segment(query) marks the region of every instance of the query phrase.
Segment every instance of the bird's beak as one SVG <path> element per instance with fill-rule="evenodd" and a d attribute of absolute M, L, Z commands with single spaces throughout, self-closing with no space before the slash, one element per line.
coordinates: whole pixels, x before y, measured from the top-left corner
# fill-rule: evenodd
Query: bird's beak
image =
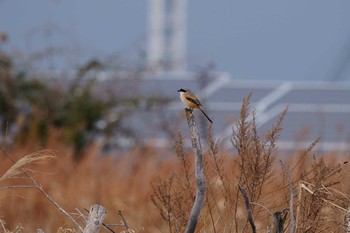
<path fill-rule="evenodd" d="M 180 90 L 180 89 L 176 91 L 178 92 L 182 91 Z"/>

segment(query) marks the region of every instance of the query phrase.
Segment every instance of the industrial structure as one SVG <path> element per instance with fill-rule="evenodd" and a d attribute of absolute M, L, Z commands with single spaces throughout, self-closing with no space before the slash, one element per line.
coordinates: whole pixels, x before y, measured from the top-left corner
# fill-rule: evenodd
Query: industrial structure
<path fill-rule="evenodd" d="M 182 71 L 185 69 L 186 59 L 186 16 L 187 0 L 149 0 L 148 32 L 148 67 L 154 71 Z"/>

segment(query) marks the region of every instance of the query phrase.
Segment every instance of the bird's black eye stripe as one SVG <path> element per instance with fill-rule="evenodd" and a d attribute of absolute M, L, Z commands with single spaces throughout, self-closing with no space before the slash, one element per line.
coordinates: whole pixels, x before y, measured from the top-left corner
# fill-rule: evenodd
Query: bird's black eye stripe
<path fill-rule="evenodd" d="M 178 92 L 188 92 L 186 90 L 181 88 L 181 89 L 178 90 Z"/>

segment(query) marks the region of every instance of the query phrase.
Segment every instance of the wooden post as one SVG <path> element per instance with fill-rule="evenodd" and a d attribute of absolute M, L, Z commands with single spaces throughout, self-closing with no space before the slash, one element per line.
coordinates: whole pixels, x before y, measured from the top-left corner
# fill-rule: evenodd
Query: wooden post
<path fill-rule="evenodd" d="M 194 114 L 192 109 L 186 109 L 185 110 L 190 132 L 190 135 L 193 149 L 195 158 L 195 166 L 196 188 L 196 194 L 194 203 L 191 212 L 185 231 L 185 233 L 193 233 L 195 230 L 200 212 L 203 204 L 205 192 L 205 183 L 204 164 L 202 150 L 200 140 L 199 132 L 197 124 L 196 125 Z"/>
<path fill-rule="evenodd" d="M 103 222 L 106 212 L 104 207 L 100 205 L 94 204 L 96 205 L 91 206 L 89 213 L 88 219 L 85 227 L 83 231 L 83 233 L 95 233 L 99 232 L 100 229 L 103 223 Z"/>

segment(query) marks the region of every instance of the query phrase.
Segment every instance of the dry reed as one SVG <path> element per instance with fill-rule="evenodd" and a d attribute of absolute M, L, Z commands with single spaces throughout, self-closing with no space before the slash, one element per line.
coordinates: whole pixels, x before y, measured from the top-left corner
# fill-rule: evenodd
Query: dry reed
<path fill-rule="evenodd" d="M 23 156 L 38 149 L 30 144 L 20 148 L 14 148 L 9 152 L 18 162 L 14 165 L 4 157 L 0 156 L 0 210 L 1 228 L 15 232 L 17 227 L 23 227 L 25 232 L 32 232 L 41 227 L 45 232 L 72 232 L 76 227 L 52 205 L 48 205 L 47 201 L 40 192 L 36 192 L 28 179 L 23 179 L 20 170 L 30 171 L 34 178 L 39 181 L 45 191 L 78 221 L 84 223 L 77 209 L 89 208 L 94 202 L 105 206 L 108 210 L 105 223 L 115 223 L 119 221 L 118 210 L 122 210 L 127 217 L 128 225 L 136 232 L 181 232 L 186 225 L 195 192 L 192 155 L 184 146 L 184 139 L 179 132 L 175 148 L 177 156 L 165 157 L 169 152 L 155 149 L 151 146 L 142 148 L 135 148 L 126 152 L 118 152 L 108 155 L 101 155 L 99 145 L 91 145 L 86 151 L 86 156 L 77 164 L 70 155 L 73 149 L 64 147 L 53 138 L 48 140 L 47 147 L 55 149 L 56 159 L 45 163 L 37 162 L 53 158 L 44 151 Z M 276 124 L 272 126 L 270 131 L 263 133 L 257 130 L 255 113 L 250 110 L 249 96 L 243 100 L 241 115 L 233 132 L 232 142 L 235 150 L 223 151 L 220 146 L 220 142 L 213 138 L 213 129 L 209 128 L 205 161 L 205 173 L 207 181 L 207 191 L 196 232 L 249 232 L 250 228 L 247 219 L 247 212 L 243 198 L 239 192 L 238 185 L 244 187 L 250 200 L 253 218 L 258 232 L 266 232 L 267 228 L 272 229 L 273 213 L 289 208 L 290 198 L 294 198 L 293 206 L 295 217 L 295 232 L 346 232 L 350 197 L 349 178 L 350 171 L 346 163 L 338 160 L 347 160 L 346 156 L 333 153 L 326 155 L 313 155 L 311 149 L 316 145 L 318 140 L 305 150 L 284 158 L 283 162 L 290 171 L 290 180 L 287 173 L 275 160 L 280 159 L 276 146 L 276 142 L 282 130 L 282 123 L 287 111 L 282 112 Z M 290 230 L 290 218 L 287 216 L 284 226 L 286 230 Z M 124 232 L 126 227 L 114 226 L 115 232 Z"/>

